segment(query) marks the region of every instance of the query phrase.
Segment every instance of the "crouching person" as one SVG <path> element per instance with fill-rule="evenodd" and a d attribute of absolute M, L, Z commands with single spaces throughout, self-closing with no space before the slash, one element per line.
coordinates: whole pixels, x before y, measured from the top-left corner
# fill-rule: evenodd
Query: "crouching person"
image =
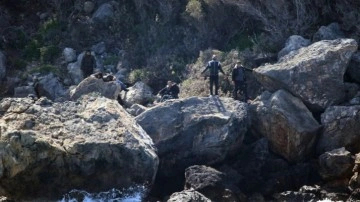
<path fill-rule="evenodd" d="M 159 91 L 158 95 L 161 95 L 160 102 L 164 102 L 165 100 L 172 99 L 178 99 L 178 95 L 180 91 L 180 90 L 177 84 L 176 83 L 169 80 L 167 83 L 166 87 L 165 87 Z"/>

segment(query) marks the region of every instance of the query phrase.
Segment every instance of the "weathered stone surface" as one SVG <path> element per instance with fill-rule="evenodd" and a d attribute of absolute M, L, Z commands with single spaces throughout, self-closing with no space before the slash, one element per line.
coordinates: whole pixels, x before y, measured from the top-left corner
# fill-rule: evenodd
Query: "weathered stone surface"
<path fill-rule="evenodd" d="M 114 15 L 114 10 L 113 6 L 109 3 L 105 3 L 101 5 L 100 5 L 98 9 L 95 12 L 92 17 L 92 20 L 98 24 L 104 25 L 108 25 L 112 19 L 112 18 Z"/>
<path fill-rule="evenodd" d="M 322 154 L 324 152 L 339 148 L 344 147 L 349 151 L 356 153 L 360 152 L 360 123 L 360 105 L 353 106 L 334 106 L 327 108 L 325 112 L 321 116 L 321 122 L 323 126 L 323 131 L 320 136 L 318 141 L 317 150 L 316 148 L 318 154 Z"/>
<path fill-rule="evenodd" d="M 147 108 L 141 105 L 137 104 L 133 104 L 130 108 L 126 109 L 131 115 L 136 116 L 137 116 L 143 112 L 146 111 Z"/>
<path fill-rule="evenodd" d="M 309 39 L 306 39 L 301 36 L 295 35 L 293 35 L 288 38 L 285 44 L 285 46 L 278 54 L 278 58 L 280 58 L 286 55 L 292 51 L 300 49 L 300 48 L 308 46 L 311 43 Z"/>
<path fill-rule="evenodd" d="M 327 26 L 321 26 L 317 32 L 313 35 L 313 40 L 314 42 L 322 40 L 333 40 L 341 38 L 344 38 L 345 35 L 344 34 L 341 30 L 340 25 L 337 23 L 332 23 Z"/>
<path fill-rule="evenodd" d="M 154 95 L 152 94 L 152 90 L 149 86 L 142 82 L 136 82 L 133 86 L 129 87 L 129 91 L 122 91 L 121 93 L 121 97 L 126 107 L 130 107 L 134 104 L 146 105 L 151 102 L 154 101 Z"/>
<path fill-rule="evenodd" d="M 342 148 L 341 148 L 326 152 L 323 154 L 319 156 L 319 172 L 323 179 L 332 179 L 344 177 L 348 177 L 351 175 L 351 171 L 354 165 L 353 158 L 352 160 L 351 154 L 348 150 L 347 152 L 343 146 Z"/>
<path fill-rule="evenodd" d="M 236 202 L 245 201 L 245 197 L 241 192 L 235 185 L 235 181 L 231 181 L 227 175 L 213 168 L 201 165 L 195 165 L 190 167 L 185 170 L 185 188 L 188 190 L 195 190 L 201 193 L 212 201 L 232 202 Z"/>
<path fill-rule="evenodd" d="M 265 92 L 260 96 L 254 100 L 250 107 L 252 116 L 252 129 L 254 133 L 267 138 L 269 141 L 271 150 L 276 153 L 282 156 L 289 161 L 293 162 L 302 160 L 313 150 L 320 126 L 318 122 L 314 118 L 311 113 L 301 101 L 301 100 L 293 96 L 285 90 L 279 90 L 272 94 Z"/>
<path fill-rule="evenodd" d="M 301 98 L 303 102 L 313 110 L 321 111 L 328 107 L 345 101 L 346 92 L 346 88 L 343 81 L 343 77 L 348 64 L 352 55 L 357 49 L 358 46 L 356 41 L 352 39 L 339 39 L 330 41 L 321 41 L 304 48 L 294 51 L 287 55 L 281 58 L 279 62 L 275 64 L 262 66 L 258 68 L 254 69 L 253 73 L 259 82 L 267 89 L 271 91 L 275 91 L 281 89 L 285 89 L 297 97 Z"/>
<path fill-rule="evenodd" d="M 191 98 L 167 101 L 149 109 L 135 118 L 138 123 L 144 128 L 153 140 L 157 147 L 159 156 L 165 161 L 173 162 L 172 168 L 178 165 L 185 168 L 191 165 L 205 163 L 208 165 L 222 161 L 229 152 L 240 146 L 249 123 L 246 104 L 234 100 L 230 98 L 209 98 L 191 97 Z"/>
<path fill-rule="evenodd" d="M 39 78 L 38 80 L 37 90 L 40 96 L 45 96 L 50 99 L 52 100 L 56 100 L 62 98 L 68 98 L 68 94 L 67 91 L 61 82 L 60 82 L 58 77 L 51 73 L 49 74 L 48 74 Z"/>
<path fill-rule="evenodd" d="M 76 56 L 76 51 L 72 48 L 66 47 L 65 49 L 64 47 L 63 54 L 64 58 L 67 63 L 75 61 L 77 57 Z"/>
<path fill-rule="evenodd" d="M 36 95 L 36 93 L 34 89 L 34 87 L 30 86 L 19 86 L 21 87 L 16 87 L 14 90 L 14 97 L 28 97 L 30 95 Z"/>
<path fill-rule="evenodd" d="M 313 184 L 312 173 L 316 172 L 314 166 L 308 163 L 291 164 L 283 158 L 270 151 L 269 146 L 269 141 L 264 138 L 261 138 L 252 144 L 244 148 L 247 148 L 242 151 L 231 166 L 235 169 L 240 176 L 236 183 L 239 187 L 239 189 L 245 193 L 258 193 L 264 196 L 267 196 L 287 190 L 293 190 L 305 184 Z M 230 172 L 226 172 L 227 176 Z M 237 177 L 231 177 L 234 179 Z"/>
<path fill-rule="evenodd" d="M 211 202 L 211 200 L 205 197 L 205 196 L 198 192 L 193 190 L 186 190 L 184 191 L 173 193 L 167 201 L 168 202 L 205 202 Z"/>
<path fill-rule="evenodd" d="M 136 121 L 140 124 L 153 140 L 158 150 L 160 161 L 159 171 L 157 177 L 158 191 L 164 193 L 165 189 L 178 188 L 173 190 L 166 190 L 172 193 L 183 186 L 182 181 L 177 178 L 183 174 L 185 169 L 192 165 L 210 165 L 222 162 L 229 154 L 233 154 L 241 147 L 244 136 L 248 129 L 249 123 L 249 119 L 246 104 L 235 100 L 231 98 L 203 97 L 192 97 L 184 99 L 170 100 L 150 108 L 136 117 Z"/>
<path fill-rule="evenodd" d="M 3 195 L 8 195 L 20 199 L 25 199 L 29 197 L 57 197 L 73 189 L 81 189 L 91 192 L 97 192 L 115 188 L 122 189 L 138 184 L 152 184 L 158 167 L 158 159 L 151 139 L 146 133 L 116 101 L 101 97 L 93 97 L 85 96 L 76 102 L 54 103 L 44 97 L 35 101 L 29 98 L 5 98 L 0 103 L 0 111 L 2 115 L 0 119 L 0 189 Z"/>
<path fill-rule="evenodd" d="M 105 82 L 101 79 L 98 79 L 92 76 L 89 77 L 80 82 L 78 86 L 70 91 L 70 98 L 71 100 L 75 100 L 82 96 L 86 94 L 93 93 L 99 94 L 110 99 L 116 99 L 119 94 L 121 90 L 121 86 L 117 85 L 115 81 Z"/>

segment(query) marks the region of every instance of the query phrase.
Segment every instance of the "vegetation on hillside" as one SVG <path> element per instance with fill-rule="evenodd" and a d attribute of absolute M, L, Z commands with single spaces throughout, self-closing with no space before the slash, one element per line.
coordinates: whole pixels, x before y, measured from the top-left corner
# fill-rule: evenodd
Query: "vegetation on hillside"
<path fill-rule="evenodd" d="M 116 65 L 119 61 L 130 71 L 129 82 L 142 80 L 155 89 L 165 84 L 166 80 L 170 79 L 181 82 L 190 76 L 189 68 L 204 50 L 214 49 L 226 52 L 248 50 L 255 58 L 258 54 L 269 53 L 277 53 L 283 46 L 286 39 L 294 34 L 309 38 L 322 26 L 337 21 L 348 37 L 358 39 L 360 29 L 358 25 L 360 21 L 360 3 L 352 0 L 337 1 L 323 0 L 289 0 L 264 1 L 258 0 L 196 0 L 176 1 L 156 0 L 152 1 L 132 0 L 123 0 L 109 1 L 91 0 L 95 8 L 90 12 L 85 9 L 87 1 L 83 0 L 1 0 L 0 5 L 0 49 L 6 53 L 8 73 L 12 73 L 25 70 L 30 63 L 36 62 L 40 65 L 46 65 L 61 66 L 61 51 L 66 47 L 74 48 L 78 53 L 100 42 L 105 42 L 107 55 L 103 63 Z M 95 12 L 104 2 L 108 2 L 113 8 L 113 15 L 105 22 L 98 23 L 92 19 Z M 183 85 L 195 85 L 188 82 Z"/>

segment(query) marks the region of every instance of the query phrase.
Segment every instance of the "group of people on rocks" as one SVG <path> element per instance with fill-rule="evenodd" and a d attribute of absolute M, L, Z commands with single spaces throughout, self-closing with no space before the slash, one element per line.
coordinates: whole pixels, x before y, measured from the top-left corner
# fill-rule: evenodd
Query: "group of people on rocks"
<path fill-rule="evenodd" d="M 242 101 L 247 102 L 248 100 L 246 79 L 245 72 L 245 67 L 241 63 L 241 61 L 238 61 L 232 70 L 231 77 L 234 86 L 232 94 L 233 98 L 237 100 L 239 99 L 238 94 L 241 93 Z M 201 73 L 202 74 L 209 70 L 210 96 L 218 96 L 219 84 L 219 71 L 228 78 L 228 75 L 226 75 L 222 68 L 221 63 L 217 60 L 217 56 L 213 55 L 211 60 L 207 64 L 205 68 Z M 166 86 L 159 91 L 158 94 L 160 97 L 160 102 L 170 99 L 177 99 L 180 92 L 179 86 L 173 81 L 169 80 Z M 93 74 L 93 72 L 96 67 L 96 61 L 90 50 L 86 50 L 81 63 L 80 67 L 83 73 L 84 78 L 85 78 Z M 114 81 L 120 86 L 123 91 L 128 91 L 127 86 L 118 78 L 112 75 L 109 81 Z M 103 73 L 99 72 L 93 75 L 97 78 L 103 78 Z"/>
<path fill-rule="evenodd" d="M 242 101 L 247 102 L 249 98 L 248 99 L 247 90 L 247 86 L 245 72 L 245 67 L 242 65 L 240 60 L 239 59 L 232 70 L 231 78 L 233 83 L 234 87 L 232 94 L 233 98 L 237 100 L 238 98 L 238 94 L 241 93 L 242 95 Z M 215 90 L 215 96 L 218 96 L 219 82 L 219 72 L 220 72 L 227 77 L 228 77 L 224 72 L 222 69 L 221 63 L 217 60 L 217 56 L 213 54 L 212 59 L 212 60 L 208 62 L 206 67 L 205 68 L 201 73 L 202 74 L 209 70 L 210 74 L 209 73 L 210 91 L 210 96 L 213 96 L 214 91 L 212 90 Z"/>

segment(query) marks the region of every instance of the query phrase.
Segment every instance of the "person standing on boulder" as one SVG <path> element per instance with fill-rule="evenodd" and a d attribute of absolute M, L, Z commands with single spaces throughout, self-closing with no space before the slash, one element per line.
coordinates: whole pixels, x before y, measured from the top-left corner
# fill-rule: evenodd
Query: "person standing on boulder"
<path fill-rule="evenodd" d="M 96 60 L 94 56 L 92 55 L 90 50 L 86 50 L 84 55 L 81 61 L 81 67 L 80 65 L 84 78 L 86 78 L 91 75 L 96 67 Z"/>
<path fill-rule="evenodd" d="M 247 95 L 247 89 L 245 72 L 245 68 L 246 67 L 242 66 L 241 61 L 237 61 L 237 63 L 234 67 L 232 71 L 232 79 L 234 86 L 233 93 L 233 97 L 236 101 L 238 98 L 238 91 L 242 91 L 241 92 L 243 96 L 243 101 L 246 102 L 248 98 Z"/>
<path fill-rule="evenodd" d="M 219 74 L 218 76 L 219 71 L 224 75 L 225 75 L 224 71 L 223 71 L 220 63 L 217 59 L 216 55 L 213 55 L 212 58 L 212 60 L 208 62 L 206 67 L 201 73 L 202 75 L 205 71 L 209 70 L 210 72 L 210 96 L 213 96 L 213 86 L 215 86 L 215 95 L 218 95 L 219 79 Z"/>

